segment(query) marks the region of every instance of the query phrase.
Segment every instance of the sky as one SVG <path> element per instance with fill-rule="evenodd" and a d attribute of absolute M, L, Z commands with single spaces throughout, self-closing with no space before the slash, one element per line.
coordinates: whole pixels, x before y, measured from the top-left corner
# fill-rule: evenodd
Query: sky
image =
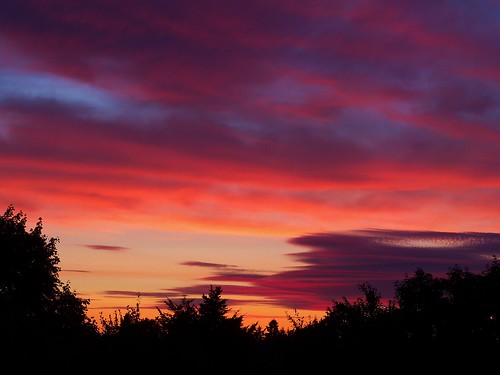
<path fill-rule="evenodd" d="M 46 236 L 59 238 L 60 278 L 90 302 L 88 314 L 95 317 L 140 304 L 142 317 L 154 317 L 166 309 L 165 300 L 185 297 L 197 300 L 213 285 L 220 285 L 231 309 L 244 316 L 244 324 L 259 323 L 264 328 L 272 318 L 286 326 L 288 314 L 321 318 L 334 299 L 360 297 L 359 283 L 369 282 L 386 300 L 394 297 L 394 283 L 419 268 L 441 278 L 455 264 L 480 273 L 500 248 L 500 2 L 493 0 L 463 1 L 292 1 L 181 1 L 125 0 L 47 1 L 1 0 L 0 9 L 0 205 L 25 212 L 31 228 L 41 216 Z"/>

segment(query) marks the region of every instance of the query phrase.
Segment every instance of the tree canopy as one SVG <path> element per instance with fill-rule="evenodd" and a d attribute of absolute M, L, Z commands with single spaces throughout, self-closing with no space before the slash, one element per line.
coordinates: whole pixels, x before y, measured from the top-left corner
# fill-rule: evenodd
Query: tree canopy
<path fill-rule="evenodd" d="M 50 238 L 43 234 L 43 227 L 41 217 L 37 222 L 34 228 L 27 229 L 27 217 L 22 211 L 16 212 L 11 204 L 0 218 L 0 248 L 2 260 L 0 264 L 0 332 L 3 338 L 8 338 L 13 342 L 40 344 L 94 333 L 96 328 L 93 323 L 87 316 L 87 306 L 90 300 L 77 298 L 76 292 L 72 291 L 69 283 L 63 283 L 59 277 L 60 269 L 58 265 L 60 261 L 57 250 L 58 238 Z"/>

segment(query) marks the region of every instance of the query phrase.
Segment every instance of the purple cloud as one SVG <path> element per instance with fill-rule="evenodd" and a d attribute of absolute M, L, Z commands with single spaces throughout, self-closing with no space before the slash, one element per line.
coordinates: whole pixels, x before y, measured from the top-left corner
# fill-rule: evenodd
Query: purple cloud
<path fill-rule="evenodd" d="M 101 245 L 81 245 L 83 246 L 90 249 L 95 250 L 114 251 L 122 251 L 130 249 L 127 247 L 118 246 L 102 245 Z"/>
<path fill-rule="evenodd" d="M 62 269 L 61 272 L 79 273 L 87 273 L 92 272 L 87 270 L 70 269 Z"/>
<path fill-rule="evenodd" d="M 194 261 L 188 261 L 180 263 L 181 265 L 202 267 L 213 268 L 217 269 L 220 268 L 234 268 L 237 266 L 233 265 L 221 264 L 217 263 L 213 263 Z"/>
<path fill-rule="evenodd" d="M 308 248 L 307 251 L 289 254 L 298 264 L 289 270 L 271 274 L 260 272 L 235 273 L 231 271 L 226 271 L 219 265 L 212 267 L 214 274 L 206 277 L 207 283 L 183 289 L 185 293 L 206 293 L 209 283 L 222 285 L 225 293 L 230 298 L 237 295 L 240 302 L 246 303 L 260 303 L 281 306 L 285 309 L 295 308 L 325 311 L 332 301 L 342 297 L 353 298 L 361 297 L 358 284 L 368 282 L 379 290 L 385 300 L 393 299 L 395 282 L 403 279 L 407 274 L 411 276 L 416 269 L 420 268 L 438 277 L 444 277 L 451 266 L 458 266 L 476 272 L 482 272 L 487 264 L 500 252 L 500 233 L 462 233 L 423 231 L 403 231 L 374 229 L 337 233 L 315 233 L 292 238 L 288 241 L 295 245 Z M 247 282 L 247 285 L 237 285 L 236 282 Z M 249 300 L 241 299 L 241 295 L 247 295 Z M 260 302 L 256 302 L 255 296 L 261 297 Z M 186 262 L 191 265 L 197 262 Z"/>

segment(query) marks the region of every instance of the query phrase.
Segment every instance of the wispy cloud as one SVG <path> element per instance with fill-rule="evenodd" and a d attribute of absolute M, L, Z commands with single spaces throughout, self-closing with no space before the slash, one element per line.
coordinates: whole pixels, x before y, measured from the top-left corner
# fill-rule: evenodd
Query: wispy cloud
<path fill-rule="evenodd" d="M 187 262 L 182 262 L 181 265 L 190 266 L 204 267 L 211 268 L 222 268 L 226 269 L 229 268 L 233 268 L 237 267 L 235 265 L 231 265 L 214 263 L 203 262 L 195 261 L 185 261 Z"/>
<path fill-rule="evenodd" d="M 61 269 L 61 272 L 78 273 L 89 273 L 92 271 L 87 270 L 71 269 Z"/>
<path fill-rule="evenodd" d="M 94 244 L 92 245 L 81 245 L 89 249 L 95 250 L 114 251 L 122 251 L 130 249 L 127 247 L 118 246 L 106 245 L 99 245 Z"/>

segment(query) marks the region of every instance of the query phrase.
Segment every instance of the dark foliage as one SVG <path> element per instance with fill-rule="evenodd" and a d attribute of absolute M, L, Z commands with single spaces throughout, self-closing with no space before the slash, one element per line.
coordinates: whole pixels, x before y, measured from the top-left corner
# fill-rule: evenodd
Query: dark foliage
<path fill-rule="evenodd" d="M 362 296 L 353 301 L 343 298 L 333 301 L 321 319 L 305 318 L 296 311 L 287 316 L 291 327 L 285 330 L 272 319 L 264 329 L 257 323 L 245 327 L 242 316 L 230 309 L 220 286 L 211 286 L 198 305 L 186 296 L 178 301 L 165 299 L 166 311 L 159 310 L 155 319 L 141 317 L 139 303 L 107 318 L 101 316 L 100 327 L 86 316 L 88 300 L 79 299 L 69 284 L 60 282 L 56 244 L 59 240 L 42 235 L 42 224 L 40 219 L 33 230 L 26 230 L 26 216 L 10 205 L 0 220 L 0 248 L 3 258 L 0 264 L 0 309 L 1 359 L 8 367 L 46 373 L 108 372 L 127 374 L 145 373 L 150 371 L 219 374 L 227 372 L 235 374 L 282 374 L 351 371 L 359 372 L 383 370 L 390 373 L 403 372 L 403 367 L 412 371 L 442 370 L 446 372 L 471 369 L 477 372 L 491 367 L 500 353 L 500 263 L 495 256 L 480 274 L 476 274 L 457 266 L 451 267 L 445 278 L 438 278 L 418 268 L 414 273 L 395 283 L 395 299 L 383 305 L 382 297 L 374 287 L 367 283 L 358 285 Z"/>
<path fill-rule="evenodd" d="M 16 213 L 13 206 L 9 206 L 0 219 L 0 249 L 2 260 L 0 264 L 0 353 L 4 361 L 20 366 L 33 366 L 39 370 L 43 368 L 46 356 L 53 359 L 58 351 L 85 345 L 87 341 L 95 339 L 98 334 L 95 323 L 86 316 L 88 301 L 77 297 L 76 292 L 72 291 L 69 283 L 64 284 L 59 278 L 59 259 L 56 247 L 58 238 L 47 238 L 42 232 L 42 222 L 40 218 L 35 227 L 30 230 L 26 228 L 27 216 L 21 212 Z M 57 358 L 61 366 L 64 364 L 66 357 Z"/>

